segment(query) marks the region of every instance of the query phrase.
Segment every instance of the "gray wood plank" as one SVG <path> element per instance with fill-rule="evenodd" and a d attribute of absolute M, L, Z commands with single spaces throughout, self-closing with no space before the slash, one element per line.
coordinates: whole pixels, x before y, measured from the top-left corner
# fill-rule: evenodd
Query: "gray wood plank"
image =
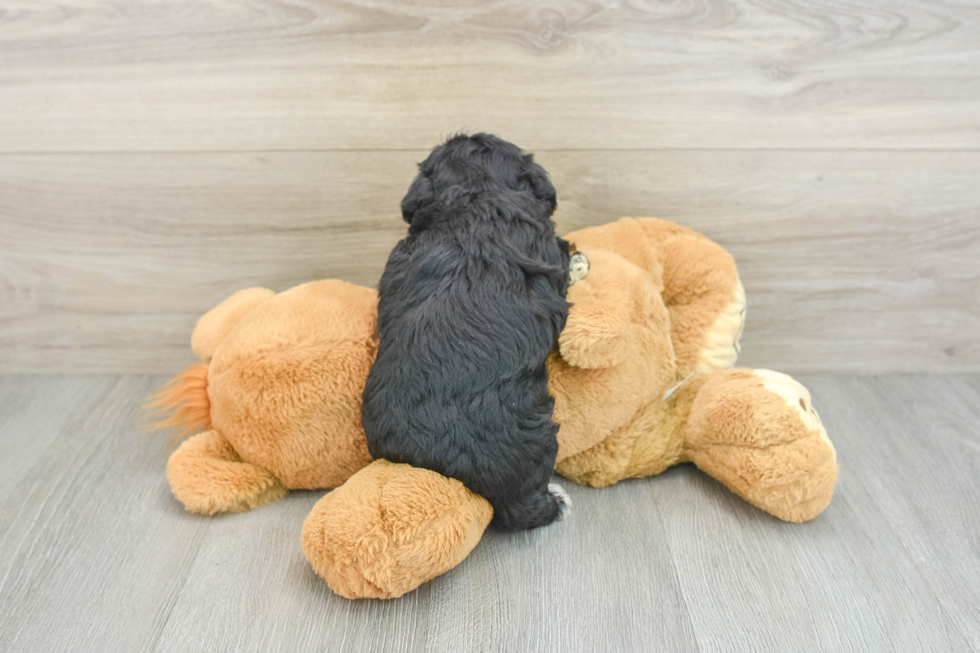
<path fill-rule="evenodd" d="M 863 486 L 854 490 L 860 501 L 874 505 L 886 517 L 888 530 L 884 537 L 894 538 L 920 571 L 931 595 L 939 600 L 949 639 L 956 644 L 956 650 L 980 650 L 980 459 L 980 376 L 928 377 L 928 386 L 922 377 L 902 375 L 867 379 L 820 377 L 810 384 L 816 397 L 842 407 L 827 419 L 828 430 L 849 430 L 854 436 L 846 439 L 853 459 L 870 461 L 855 478 Z"/>
<path fill-rule="evenodd" d="M 0 395 L 3 411 L 20 411 L 44 425 L 44 412 L 53 412 L 63 419 L 57 434 L 35 458 L 21 483 L 0 500 L 0 553 L 0 651 L 137 651 L 158 638 L 211 521 L 191 518 L 170 498 L 162 466 L 167 448 L 167 437 L 150 438 L 136 427 L 136 402 L 161 381 L 160 377 L 88 379 L 96 390 L 90 401 L 59 406 L 51 403 L 10 406 L 7 394 Z M 3 449 L 32 434 L 4 428 L 0 433 Z M 60 385 L 50 380 L 40 388 L 40 395 L 52 398 Z"/>
<path fill-rule="evenodd" d="M 173 372 L 194 359 L 187 343 L 196 318 L 233 292 L 257 284 L 279 290 L 313 279 L 332 277 L 375 286 L 391 248 L 405 232 L 397 207 L 425 151 L 237 154 L 180 154 L 0 156 L 0 372 Z M 559 189 L 558 228 L 563 231 L 606 222 L 624 215 L 655 215 L 701 230 L 734 253 L 748 293 L 749 313 L 743 344 L 744 364 L 793 370 L 980 370 L 980 299 L 980 218 L 979 153 L 799 152 L 542 152 L 538 153 Z"/>
<path fill-rule="evenodd" d="M 690 466 L 596 491 L 563 482 L 576 503 L 569 520 L 532 533 L 490 533 L 461 566 L 397 601 L 350 602 L 335 596 L 309 568 L 298 544 L 302 520 L 321 493 L 304 491 L 250 513 L 208 519 L 184 513 L 170 495 L 162 471 L 170 446 L 165 435 L 147 436 L 137 429 L 136 404 L 162 377 L 0 377 L 0 449 L 18 452 L 20 462 L 0 461 L 0 474 L 16 473 L 0 502 L 0 651 L 226 651 L 533 650 L 592 651 L 694 650 L 949 651 L 979 650 L 977 607 L 980 603 L 980 514 L 979 377 L 922 375 L 869 377 L 815 375 L 804 377 L 838 450 L 842 471 L 835 499 L 824 514 L 805 526 L 781 523 L 742 502 Z"/>
<path fill-rule="evenodd" d="M 926 2 L 919 0 L 864 0 L 860 2 L 733 2 L 718 0 L 684 3 L 586 1 L 508 2 L 473 0 L 463 3 L 358 0 L 199 0 L 193 3 L 131 2 L 120 12 L 97 0 L 52 3 L 6 0 L 0 47 L 0 151 L 92 151 L 424 148 L 448 132 L 467 127 L 503 132 L 527 148 L 980 148 L 980 9 L 972 2 Z"/>
<path fill-rule="evenodd" d="M 0 433 L 8 434 L 3 443 L 3 454 L 0 458 L 0 496 L 6 496 L 18 488 L 26 476 L 33 472 L 47 449 L 58 436 L 71 433 L 84 411 L 104 396 L 116 381 L 110 377 L 16 376 L 0 376 Z"/>
<path fill-rule="evenodd" d="M 463 565 L 396 602 L 350 602 L 333 595 L 307 566 L 298 541 L 303 519 L 318 497 L 315 492 L 290 495 L 281 506 L 215 522 L 191 570 L 189 579 L 157 646 L 157 651 L 203 649 L 286 651 L 304 650 L 347 651 L 414 650 L 518 651 L 617 651 L 655 648 L 695 650 L 696 644 L 658 515 L 648 498 L 637 502 L 628 487 L 610 488 L 598 503 L 594 492 L 563 481 L 576 504 L 576 518 L 533 533 L 508 534 L 490 533 Z M 215 595 L 224 600 L 202 602 L 201 597 Z"/>
<path fill-rule="evenodd" d="M 832 503 L 824 514 L 806 525 L 787 525 L 743 503 L 700 473 L 687 476 L 683 487 L 657 493 L 658 505 L 669 521 L 668 536 L 703 651 L 780 650 L 908 651 L 980 650 L 977 615 L 980 557 L 975 538 L 980 527 L 976 420 L 980 419 L 980 393 L 957 376 L 848 377 L 829 375 L 803 377 L 837 448 L 842 473 Z M 948 428 L 947 442 L 936 442 L 931 435 L 936 418 Z M 683 475 L 686 470 L 671 470 L 666 478 Z"/>
<path fill-rule="evenodd" d="M 703 651 L 788 650 L 837 651 L 872 651 L 955 650 L 938 600 L 924 576 L 903 549 L 876 504 L 855 497 L 846 476 L 861 473 L 861 461 L 847 456 L 847 447 L 837 446 L 844 472 L 829 510 L 812 523 L 801 525 L 784 524 L 729 495 L 722 486 L 691 470 L 672 470 L 667 477 L 679 476 L 682 481 L 661 490 L 659 484 L 651 488 L 667 516 L 669 541 Z M 815 399 L 823 413 L 834 408 Z M 837 444 L 840 432 L 829 431 Z"/>

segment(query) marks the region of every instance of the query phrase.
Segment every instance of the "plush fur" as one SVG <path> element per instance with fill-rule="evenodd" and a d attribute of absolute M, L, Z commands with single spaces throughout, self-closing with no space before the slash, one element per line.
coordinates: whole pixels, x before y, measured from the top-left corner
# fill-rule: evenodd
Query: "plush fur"
<path fill-rule="evenodd" d="M 457 136 L 435 149 L 423 163 L 402 204 L 403 217 L 409 224 L 408 236 L 393 249 L 380 282 L 377 332 L 381 343 L 363 394 L 362 419 L 371 456 L 435 471 L 458 480 L 494 506 L 493 526 L 509 530 L 536 528 L 553 522 L 563 510 L 562 494 L 547 489 L 558 451 L 557 426 L 552 418 L 554 401 L 548 392 L 546 358 L 564 327 L 568 312 L 569 246 L 555 234 L 551 217 L 556 205 L 555 191 L 543 169 L 517 147 L 491 135 Z"/>
<path fill-rule="evenodd" d="M 417 587 L 419 575 L 434 577 L 450 570 L 466 557 L 479 542 L 494 513 L 487 501 L 471 492 L 460 482 L 425 469 L 379 460 L 369 465 L 341 487 L 327 494 L 318 502 L 319 510 L 305 522 L 302 534 L 303 548 L 315 571 L 325 578 L 330 586 L 347 598 L 394 598 Z M 420 492 L 427 498 L 424 502 L 415 501 Z"/>
<path fill-rule="evenodd" d="M 229 442 L 216 431 L 207 430 L 185 441 L 168 460 L 167 477 L 175 495 L 190 511 L 200 514 L 235 513 L 249 510 L 282 498 L 287 492 L 279 480 L 267 469 L 243 461 Z"/>
<path fill-rule="evenodd" d="M 194 350 L 206 361 L 190 367 L 163 390 L 154 402 L 174 409 L 170 420 L 158 424 L 210 429 L 191 438 L 173 457 L 167 471 L 172 489 L 190 511 L 206 513 L 240 511 L 243 505 L 253 507 L 254 496 L 268 497 L 265 478 L 245 466 L 228 464 L 244 461 L 272 475 L 284 489 L 335 488 L 371 461 L 360 419 L 360 397 L 378 346 L 375 334 L 377 294 L 374 290 L 333 279 L 300 285 L 278 294 L 260 288 L 237 292 L 198 320 L 192 343 L 214 343 Z M 206 477 L 207 470 L 221 470 L 215 477 Z"/>

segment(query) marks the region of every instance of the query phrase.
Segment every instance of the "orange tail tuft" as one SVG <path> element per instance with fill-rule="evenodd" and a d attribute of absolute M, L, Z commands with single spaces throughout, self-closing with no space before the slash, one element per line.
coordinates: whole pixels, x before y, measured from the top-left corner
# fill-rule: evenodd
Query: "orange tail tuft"
<path fill-rule="evenodd" d="M 143 409 L 154 409 L 161 417 L 169 411 L 170 415 L 151 424 L 149 430 L 157 430 L 174 427 L 182 428 L 175 438 L 179 440 L 197 431 L 210 429 L 210 404 L 207 392 L 208 363 L 196 363 L 189 366 L 148 399 Z"/>

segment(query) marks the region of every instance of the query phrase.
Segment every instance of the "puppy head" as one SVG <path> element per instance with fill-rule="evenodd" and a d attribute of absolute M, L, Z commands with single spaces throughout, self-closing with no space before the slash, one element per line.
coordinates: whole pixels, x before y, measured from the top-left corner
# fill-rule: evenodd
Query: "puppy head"
<path fill-rule="evenodd" d="M 435 207 L 450 207 L 459 202 L 471 202 L 478 197 L 495 195 L 524 196 L 526 208 L 544 218 L 550 218 L 556 207 L 556 192 L 545 170 L 533 161 L 533 155 L 523 153 L 519 147 L 492 135 L 479 133 L 474 135 L 456 135 L 435 149 L 419 167 L 419 174 L 413 182 L 402 202 L 402 214 L 406 222 L 412 224 L 418 216 Z"/>

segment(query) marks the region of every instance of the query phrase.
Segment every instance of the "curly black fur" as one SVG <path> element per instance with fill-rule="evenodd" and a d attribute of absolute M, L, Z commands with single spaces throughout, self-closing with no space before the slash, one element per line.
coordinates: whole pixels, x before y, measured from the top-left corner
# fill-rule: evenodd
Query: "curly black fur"
<path fill-rule="evenodd" d="M 457 136 L 437 147 L 423 163 L 402 204 L 403 217 L 409 224 L 408 236 L 393 249 L 380 282 L 378 325 L 380 347 L 363 394 L 362 416 L 370 453 L 375 457 L 426 468 L 457 479 L 492 503 L 495 512 L 493 525 L 507 529 L 528 529 L 548 524 L 558 518 L 563 500 L 549 493 L 548 484 L 556 460 L 558 427 L 552 419 L 554 400 L 548 394 L 546 356 L 555 343 L 567 319 L 569 244 L 556 236 L 551 218 L 556 206 L 556 193 L 545 171 L 515 145 L 490 135 Z"/>

